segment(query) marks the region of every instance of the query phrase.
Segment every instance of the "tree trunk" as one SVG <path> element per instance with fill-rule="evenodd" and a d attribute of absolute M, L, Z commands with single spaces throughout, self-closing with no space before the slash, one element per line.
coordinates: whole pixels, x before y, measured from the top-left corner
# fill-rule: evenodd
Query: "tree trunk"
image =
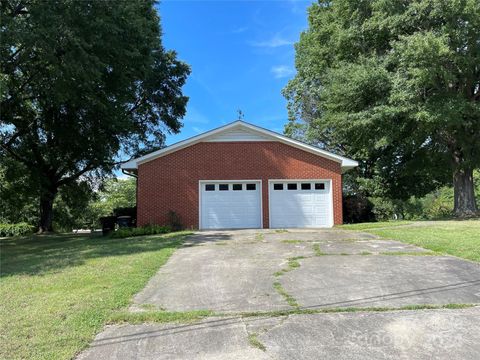
<path fill-rule="evenodd" d="M 455 216 L 465 218 L 463 217 L 468 217 L 475 216 L 477 212 L 477 208 L 476 204 L 474 191 L 473 170 L 472 168 L 458 168 L 454 170 L 453 178 L 454 190 L 454 212 Z"/>
<path fill-rule="evenodd" d="M 53 203 L 57 192 L 55 188 L 55 190 L 44 190 L 40 197 L 40 217 L 38 229 L 38 233 L 44 233 L 53 231 L 52 220 L 53 222 Z"/>

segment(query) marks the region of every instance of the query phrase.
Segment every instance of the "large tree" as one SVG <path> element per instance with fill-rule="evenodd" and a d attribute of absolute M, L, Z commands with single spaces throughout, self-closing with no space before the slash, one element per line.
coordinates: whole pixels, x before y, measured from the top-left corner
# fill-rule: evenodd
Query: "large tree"
<path fill-rule="evenodd" d="M 358 172 L 363 188 L 378 195 L 401 199 L 414 195 L 423 195 L 453 178 L 454 192 L 454 213 L 459 216 L 473 215 L 476 211 L 472 170 L 480 166 L 480 2 L 476 0 L 322 0 L 309 8 L 309 26 L 296 45 L 296 61 L 297 75 L 283 91 L 288 100 L 291 121 L 286 128 L 286 132 L 360 160 L 361 166 Z"/>
<path fill-rule="evenodd" d="M 39 191 L 39 232 L 52 230 L 52 206 L 59 188 L 93 171 L 108 172 L 120 161 L 147 147 L 163 145 L 165 131 L 178 132 L 188 99 L 182 95 L 181 89 L 190 71 L 188 65 L 176 59 L 176 53 L 162 48 L 159 20 L 155 0 L 113 1 L 77 0 L 1 0 L 1 75 L 0 157 L 10 157 L 25 166 Z"/>

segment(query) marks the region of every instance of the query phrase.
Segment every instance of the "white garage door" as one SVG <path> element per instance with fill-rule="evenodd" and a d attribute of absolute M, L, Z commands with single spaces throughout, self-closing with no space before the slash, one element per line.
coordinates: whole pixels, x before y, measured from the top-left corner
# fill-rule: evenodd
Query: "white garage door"
<path fill-rule="evenodd" d="M 205 229 L 253 228 L 261 228 L 261 182 L 253 181 L 220 182 L 210 181 L 200 182 L 200 228 Z"/>
<path fill-rule="evenodd" d="M 316 181 L 310 180 L 306 181 L 292 180 L 287 181 L 282 180 L 269 182 L 270 214 L 270 226 L 273 228 L 299 228 L 303 227 L 308 228 L 329 227 L 333 226 L 333 217 L 331 187 L 331 182 L 326 180 L 320 180 Z"/>

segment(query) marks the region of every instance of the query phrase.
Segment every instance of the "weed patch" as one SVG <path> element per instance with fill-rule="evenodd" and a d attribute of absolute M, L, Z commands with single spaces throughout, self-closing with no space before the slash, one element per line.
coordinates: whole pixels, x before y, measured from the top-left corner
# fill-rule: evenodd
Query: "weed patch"
<path fill-rule="evenodd" d="M 322 251 L 319 244 L 315 243 L 317 244 L 313 244 L 313 249 L 316 256 L 319 256 L 328 255 Z"/>
<path fill-rule="evenodd" d="M 280 242 L 288 244 L 299 244 L 303 242 L 300 240 L 283 240 Z"/>
<path fill-rule="evenodd" d="M 367 307 L 363 308 L 357 307 L 349 307 L 341 308 L 343 307 L 315 309 L 306 309 L 298 307 L 293 309 L 259 312 L 243 312 L 235 313 L 235 315 L 245 318 L 252 317 L 280 317 L 292 315 L 317 314 L 332 313 L 341 313 L 364 312 L 376 312 L 399 311 L 426 310 L 449 309 L 464 309 L 478 306 L 478 304 L 464 304 L 450 303 L 452 304 L 438 305 L 431 305 L 427 304 L 411 305 L 399 307 Z"/>
<path fill-rule="evenodd" d="M 152 322 L 158 323 L 181 322 L 191 322 L 200 320 L 203 318 L 213 315 L 213 311 L 201 310 L 199 311 L 177 312 L 155 311 L 134 312 L 124 311 L 120 311 L 113 314 L 109 319 L 108 323 L 111 324 L 123 324 L 121 323 L 137 324 Z"/>
<path fill-rule="evenodd" d="M 286 273 L 295 269 L 296 268 L 300 267 L 300 264 L 298 260 L 306 258 L 303 256 L 299 256 L 297 257 L 288 258 L 288 266 L 285 268 L 281 270 L 274 273 L 273 275 L 276 277 L 278 277 Z"/>
<path fill-rule="evenodd" d="M 255 236 L 255 240 L 258 241 L 263 241 L 265 237 L 266 236 L 262 233 L 257 233 Z"/>
<path fill-rule="evenodd" d="M 266 351 L 266 347 L 265 346 L 258 338 L 258 334 L 256 333 L 252 333 L 248 335 L 248 339 L 249 343 L 252 347 L 257 348 L 263 351 Z"/>
<path fill-rule="evenodd" d="M 286 292 L 286 291 L 283 287 L 280 282 L 276 281 L 273 285 L 274 289 L 281 295 L 282 295 L 288 304 L 293 307 L 299 307 L 299 306 L 295 298 Z"/>

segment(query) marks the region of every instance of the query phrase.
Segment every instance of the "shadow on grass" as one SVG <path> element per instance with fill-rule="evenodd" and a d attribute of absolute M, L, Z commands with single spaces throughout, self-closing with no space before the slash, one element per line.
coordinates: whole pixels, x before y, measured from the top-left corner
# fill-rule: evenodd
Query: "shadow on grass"
<path fill-rule="evenodd" d="M 176 248 L 181 245 L 186 233 L 174 233 L 166 235 L 141 236 L 123 239 L 112 239 L 96 235 L 84 234 L 73 234 L 34 236 L 4 239 L 0 240 L 0 276 L 2 277 L 20 274 L 40 275 L 46 272 L 59 270 L 70 267 L 82 265 L 87 259 L 134 254 L 135 253 L 156 251 L 167 248 Z"/>
<path fill-rule="evenodd" d="M 201 244 L 227 240 L 231 237 L 225 233 L 207 234 L 197 234 L 191 235 L 187 232 L 181 232 L 159 235 L 142 236 L 120 239 L 114 239 L 95 234 L 61 234 L 8 238 L 0 239 L 0 276 L 3 277 L 20 274 L 40 275 L 46 272 L 59 270 L 70 267 L 82 265 L 87 259 L 127 255 L 136 253 L 156 251 L 167 248 L 177 248 L 181 246 L 196 246 Z"/>

